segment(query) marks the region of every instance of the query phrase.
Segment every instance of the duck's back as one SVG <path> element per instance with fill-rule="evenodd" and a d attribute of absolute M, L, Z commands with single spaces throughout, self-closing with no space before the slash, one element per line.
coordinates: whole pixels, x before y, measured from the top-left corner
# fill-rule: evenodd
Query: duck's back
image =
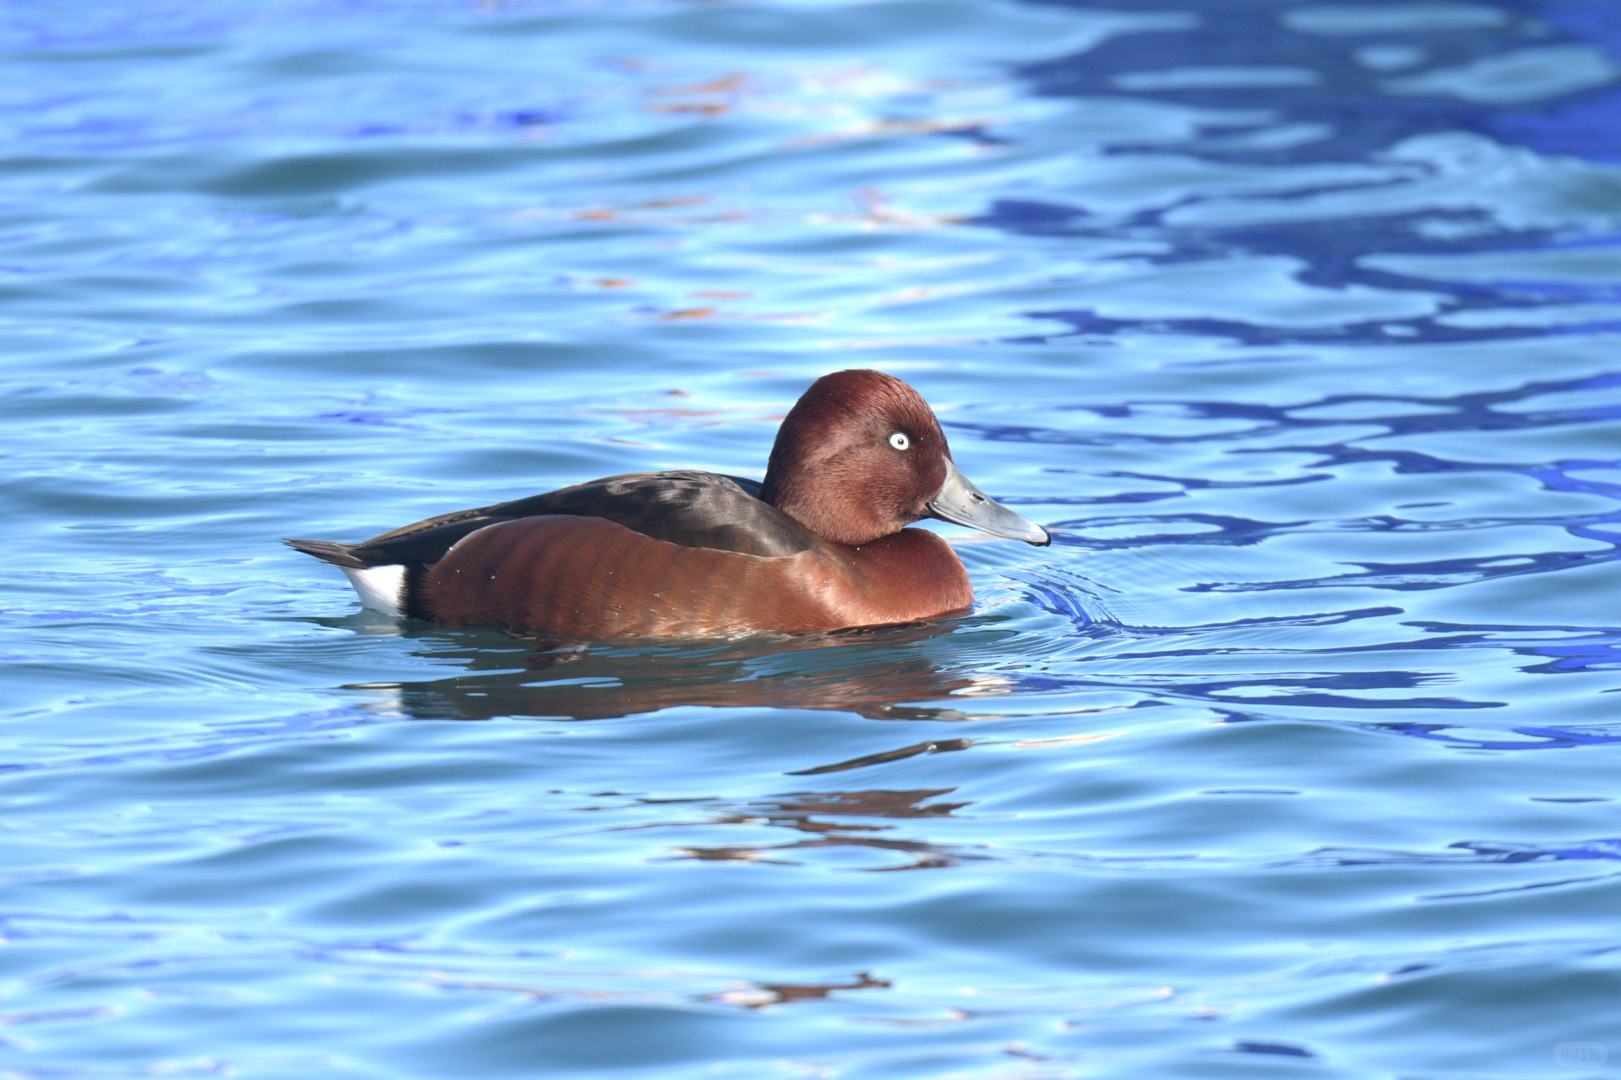
<path fill-rule="evenodd" d="M 341 566 L 363 568 L 394 564 L 432 564 L 442 559 L 455 544 L 485 526 L 529 517 L 560 515 L 602 518 L 649 537 L 691 547 L 702 547 L 770 557 L 796 554 L 814 544 L 814 535 L 759 497 L 758 481 L 699 471 L 666 472 L 622 474 L 500 504 L 446 514 L 396 529 L 354 545 L 304 540 L 288 541 L 295 548 Z"/>

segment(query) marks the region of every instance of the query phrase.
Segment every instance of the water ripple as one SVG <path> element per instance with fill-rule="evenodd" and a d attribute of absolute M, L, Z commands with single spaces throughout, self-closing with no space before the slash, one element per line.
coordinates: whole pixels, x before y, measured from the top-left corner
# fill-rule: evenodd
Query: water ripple
<path fill-rule="evenodd" d="M 1166 12 L 999 0 L 699 4 L 680 0 L 354 1 L 187 7 L 146 0 L 49 17 L 22 8 L 0 15 L 0 44 L 21 76 L 0 92 L 0 227 L 8 359 L 0 364 L 0 494 L 12 540 L 0 579 L 0 1053 L 7 1075 L 632 1076 L 1179 1076 L 1225 1073 L 1545 1077 L 1567 1047 L 1616 1052 L 1616 723 L 1621 284 L 1621 21 L 1606 5 L 1556 0 L 1407 5 L 1186 3 Z M 803 636 L 568 645 L 358 613 L 346 584 L 276 543 L 286 534 L 360 538 L 410 520 L 612 473 L 696 466 L 760 476 L 778 419 L 815 374 L 852 365 L 896 371 L 934 402 L 966 473 L 1055 532 L 1045 550 L 948 530 L 979 597 L 972 613 L 939 623 Z"/>

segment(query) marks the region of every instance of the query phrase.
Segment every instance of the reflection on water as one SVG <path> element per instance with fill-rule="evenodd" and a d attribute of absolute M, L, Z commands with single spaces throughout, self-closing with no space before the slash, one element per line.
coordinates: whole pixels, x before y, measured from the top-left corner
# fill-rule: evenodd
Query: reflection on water
<path fill-rule="evenodd" d="M 515 639 L 493 632 L 414 629 L 411 635 L 424 658 L 466 668 L 454 677 L 407 683 L 361 683 L 348 688 L 376 694 L 377 710 L 424 719 L 486 720 L 497 717 L 604 719 L 688 705 L 841 710 L 876 719 L 954 721 L 968 718 L 968 705 L 925 704 L 946 699 L 991 697 L 1011 692 L 1012 679 L 950 666 L 953 654 L 965 665 L 964 647 L 992 651 L 1014 631 L 981 629 L 964 635 L 952 621 L 792 636 L 764 635 L 717 641 L 573 644 Z M 331 627 L 345 626 L 350 620 L 315 620 Z"/>
<path fill-rule="evenodd" d="M 824 999 L 834 992 L 871 989 L 887 989 L 893 984 L 886 980 L 874 978 L 865 972 L 860 972 L 850 982 L 806 985 L 776 984 L 758 984 L 727 991 L 715 996 L 715 1000 L 751 1008 L 761 1008 L 766 1006 Z"/>
<path fill-rule="evenodd" d="M 773 862 L 785 865 L 795 865 L 794 853 L 841 846 L 861 847 L 903 855 L 908 861 L 875 868 L 885 870 L 931 869 L 952 866 L 972 855 L 920 839 L 906 839 L 888 835 L 896 826 L 867 821 L 871 819 L 943 817 L 969 804 L 926 802 L 950 793 L 952 789 L 910 791 L 867 790 L 807 793 L 749 805 L 711 818 L 708 824 L 749 824 L 791 829 L 807 834 L 807 838 L 774 844 L 677 847 L 675 856 L 710 861 Z M 835 816 L 829 819 L 818 818 L 818 814 Z"/>

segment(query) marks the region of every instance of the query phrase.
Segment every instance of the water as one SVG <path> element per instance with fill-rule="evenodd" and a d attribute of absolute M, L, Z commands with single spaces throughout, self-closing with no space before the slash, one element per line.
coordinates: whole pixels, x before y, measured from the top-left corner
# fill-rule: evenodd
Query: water
<path fill-rule="evenodd" d="M 1341 5 L 1209 0 L 1103 7 L 994 1 L 137 3 L 4 9 L 0 489 L 9 538 L 0 605 L 0 1072 L 13 1077 L 1504 1077 L 1617 1076 L 1621 598 L 1621 14 L 1604 0 Z M 607 645 L 540 657 L 497 633 L 400 624 L 359 611 L 339 574 L 277 545 L 284 535 L 355 539 L 429 515 L 622 471 L 698 466 L 759 476 L 778 417 L 817 373 L 854 365 L 900 373 L 935 403 L 967 475 L 1058 535 L 1048 550 L 952 530 L 980 597 L 971 616 L 934 625 L 790 639 Z"/>

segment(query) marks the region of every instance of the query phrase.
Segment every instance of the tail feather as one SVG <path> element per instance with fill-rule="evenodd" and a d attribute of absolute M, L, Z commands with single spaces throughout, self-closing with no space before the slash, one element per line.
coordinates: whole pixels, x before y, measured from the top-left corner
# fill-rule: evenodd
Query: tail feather
<path fill-rule="evenodd" d="M 373 565 L 353 553 L 356 546 L 337 542 L 303 539 L 285 539 L 285 543 L 294 549 L 340 567 L 356 569 L 364 569 Z"/>

